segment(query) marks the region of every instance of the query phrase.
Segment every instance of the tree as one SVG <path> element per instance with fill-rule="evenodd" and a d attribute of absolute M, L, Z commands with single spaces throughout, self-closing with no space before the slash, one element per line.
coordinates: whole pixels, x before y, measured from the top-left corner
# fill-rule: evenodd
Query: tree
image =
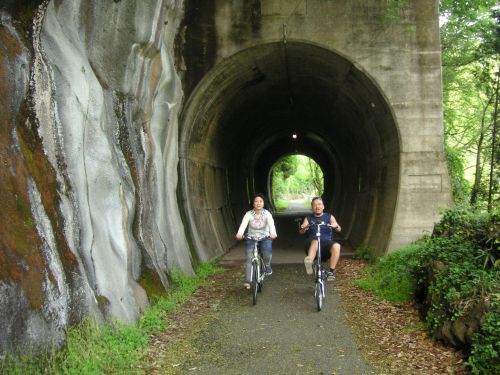
<path fill-rule="evenodd" d="M 273 168 L 273 170 L 279 173 L 281 173 L 284 179 L 288 179 L 288 178 L 296 173 L 298 164 L 298 160 L 296 156 L 297 155 L 292 155 L 284 157 L 277 162 Z"/>
<path fill-rule="evenodd" d="M 309 171 L 310 181 L 311 181 L 315 191 L 314 195 L 322 196 L 323 192 L 323 174 L 321 169 L 317 163 L 313 160 L 308 158 L 307 161 L 307 166 Z"/>
<path fill-rule="evenodd" d="M 289 155 L 276 162 L 271 171 L 272 191 L 273 200 L 280 199 L 286 199 L 291 195 L 314 194 L 320 195 L 323 190 L 323 174 L 318 164 L 313 160 L 303 155 Z"/>
<path fill-rule="evenodd" d="M 470 202 L 475 206 L 492 210 L 498 201 L 498 150 L 497 130 L 498 116 L 498 78 L 500 55 L 500 47 L 499 8 L 495 1 L 487 0 L 442 0 L 440 4 L 443 73 L 443 91 L 446 148 L 455 150 L 462 154 L 461 158 L 474 167 L 475 175 L 473 187 L 471 191 Z"/>

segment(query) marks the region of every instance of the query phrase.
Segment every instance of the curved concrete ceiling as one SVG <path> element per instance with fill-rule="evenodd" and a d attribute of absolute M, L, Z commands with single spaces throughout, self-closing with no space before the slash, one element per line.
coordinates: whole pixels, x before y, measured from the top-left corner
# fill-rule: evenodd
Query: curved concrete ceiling
<path fill-rule="evenodd" d="M 180 149 L 182 185 L 181 189 L 190 226 L 198 233 L 205 231 L 217 233 L 213 245 L 215 254 L 223 250 L 231 243 L 235 222 L 246 208 L 249 196 L 255 192 L 268 192 L 268 175 L 273 164 L 282 156 L 294 153 L 304 154 L 316 160 L 323 170 L 325 178 L 325 206 L 333 212 L 344 228 L 343 233 L 354 246 L 369 242 L 380 253 L 385 251 L 394 215 L 398 187 L 400 142 L 392 114 L 382 94 L 369 77 L 340 55 L 315 45 L 297 42 L 263 44 L 240 52 L 216 65 L 201 81 L 186 103 L 181 120 L 181 138 Z M 207 236 L 194 241 L 198 246 L 211 240 Z M 297 140 L 291 137 L 292 133 L 297 133 Z"/>

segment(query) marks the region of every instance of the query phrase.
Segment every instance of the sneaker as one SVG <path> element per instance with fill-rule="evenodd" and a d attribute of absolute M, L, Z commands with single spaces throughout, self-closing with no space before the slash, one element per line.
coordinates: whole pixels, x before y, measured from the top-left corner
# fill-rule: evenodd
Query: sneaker
<path fill-rule="evenodd" d="M 272 274 L 272 270 L 271 266 L 266 266 L 265 272 L 267 275 L 271 275 Z"/>
<path fill-rule="evenodd" d="M 304 259 L 304 264 L 306 269 L 306 273 L 309 275 L 311 275 L 313 272 L 312 263 L 313 265 L 313 259 L 307 256 Z"/>
<path fill-rule="evenodd" d="M 333 270 L 329 270 L 327 271 L 326 272 L 326 279 L 327 281 L 331 281 L 335 280 L 335 270 L 331 271 Z"/>
<path fill-rule="evenodd" d="M 243 284 L 243 287 L 248 290 L 248 289 L 252 288 L 251 287 L 250 283 L 246 282 Z"/>

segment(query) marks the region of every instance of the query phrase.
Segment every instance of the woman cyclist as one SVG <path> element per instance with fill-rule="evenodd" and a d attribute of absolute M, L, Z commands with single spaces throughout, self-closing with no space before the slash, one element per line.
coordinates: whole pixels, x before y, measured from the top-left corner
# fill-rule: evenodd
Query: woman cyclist
<path fill-rule="evenodd" d="M 272 274 L 271 262 L 272 256 L 272 240 L 276 239 L 277 235 L 273 217 L 270 211 L 264 208 L 265 203 L 263 194 L 256 194 L 252 200 L 253 209 L 246 212 L 242 220 L 241 224 L 235 237 L 238 241 L 243 239 L 245 230 L 247 230 L 247 236 L 255 238 L 264 238 L 261 242 L 261 248 L 263 255 L 264 262 L 266 266 L 266 272 L 268 275 Z M 253 255 L 254 240 L 246 239 L 246 269 L 244 287 L 246 289 L 250 289 L 251 273 L 251 262 Z"/>

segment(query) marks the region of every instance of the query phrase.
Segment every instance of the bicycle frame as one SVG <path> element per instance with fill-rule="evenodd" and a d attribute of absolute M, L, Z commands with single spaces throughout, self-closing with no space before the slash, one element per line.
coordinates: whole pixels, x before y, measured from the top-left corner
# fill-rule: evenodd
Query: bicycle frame
<path fill-rule="evenodd" d="M 331 224 L 322 222 L 309 223 L 310 226 L 316 226 L 317 230 L 315 235 L 317 242 L 317 246 L 316 261 L 314 265 L 315 283 L 314 294 L 316 301 L 318 311 L 321 311 L 325 297 L 325 282 L 324 284 L 325 276 L 325 271 L 322 263 L 321 254 L 321 226 L 326 226 L 335 229 Z"/>
<path fill-rule="evenodd" d="M 251 271 L 251 285 L 252 291 L 253 303 L 255 306 L 257 299 L 257 292 L 261 292 L 263 287 L 263 283 L 266 275 L 265 270 L 265 266 L 260 245 L 261 241 L 268 238 L 267 237 L 259 238 L 245 236 L 245 239 L 254 241 L 253 254 L 251 262 L 252 266 Z"/>
<path fill-rule="evenodd" d="M 322 225 L 326 225 L 323 223 L 316 223 L 314 224 L 317 228 L 316 235 L 318 249 L 316 254 L 315 275 L 315 297 L 317 305 L 317 310 L 321 311 L 323 305 L 323 301 L 325 297 L 324 276 L 324 270 L 321 259 L 321 242 L 320 229 Z"/>

